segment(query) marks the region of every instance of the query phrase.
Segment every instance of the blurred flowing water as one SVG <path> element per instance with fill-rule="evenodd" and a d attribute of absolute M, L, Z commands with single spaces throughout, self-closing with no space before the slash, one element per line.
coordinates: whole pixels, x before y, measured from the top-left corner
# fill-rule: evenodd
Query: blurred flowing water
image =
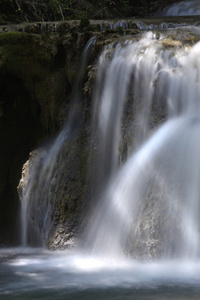
<path fill-rule="evenodd" d="M 200 4 L 199 0 L 185 0 L 187 1 L 182 1 L 178 2 L 163 10 L 162 15 L 169 16 L 187 16 L 196 15 L 200 15 Z"/>
<path fill-rule="evenodd" d="M 99 139 L 99 156 L 96 177 L 100 181 L 96 184 L 102 186 L 97 207 L 86 230 L 86 241 L 93 253 L 109 254 L 123 256 L 125 252 L 141 259 L 173 258 L 184 259 L 197 259 L 200 253 L 199 236 L 200 224 L 199 220 L 200 180 L 200 118 L 200 62 L 199 57 L 200 43 L 198 42 L 188 50 L 188 46 L 174 47 L 166 47 L 165 43 L 170 35 L 169 31 L 162 33 L 159 38 L 148 32 L 138 41 L 127 40 L 123 43 L 108 46 L 104 51 L 99 59 L 98 74 L 103 83 L 97 85 L 97 90 L 94 98 L 95 106 L 94 128 Z M 199 37 L 200 30 L 196 28 L 189 28 L 194 35 Z M 186 29 L 178 29 L 179 34 L 184 33 Z"/>
<path fill-rule="evenodd" d="M 0 299 L 4 300 L 17 299 L 23 300 L 28 299 L 44 299 L 42 300 L 58 299 L 77 300 L 121 299 L 163 300 L 168 299 L 199 299 L 200 291 L 200 262 L 193 263 L 186 261 L 184 264 L 177 261 L 166 262 L 162 263 L 141 263 L 137 261 L 125 259 L 118 261 L 112 258 L 101 258 L 81 254 L 77 252 L 70 253 L 70 251 L 64 252 L 49 252 L 43 249 L 22 248 L 16 249 L 2 249 L 0 252 L 0 270 L 1 274 L 0 281 Z"/>
<path fill-rule="evenodd" d="M 71 137 L 79 132 L 83 117 L 82 107 L 80 93 L 82 86 L 82 84 L 90 55 L 91 48 L 97 39 L 94 37 L 89 40 L 84 49 L 81 58 L 78 73 L 74 87 L 72 97 L 73 100 L 70 107 L 67 119 L 62 130 L 53 142 L 38 154 L 31 153 L 34 158 L 34 163 L 30 164 L 27 175 L 23 184 L 21 204 L 21 242 L 22 246 L 43 246 L 43 240 L 46 234 L 46 230 L 51 224 L 51 218 L 50 214 L 52 206 L 49 200 L 51 192 L 51 184 L 54 179 L 57 168 L 57 164 L 61 151 L 69 141 Z M 32 218 L 40 218 L 40 228 L 39 228 L 30 222 L 30 215 L 35 216 Z M 40 206 L 40 212 L 37 206 L 39 202 Z M 32 202 L 29 200 L 32 196 Z"/>
<path fill-rule="evenodd" d="M 22 245 L 27 247 L 0 250 L 0 299 L 141 299 L 200 299 L 200 223 L 199 219 L 200 199 L 200 59 L 200 31 L 198 27 L 185 27 L 177 29 L 143 32 L 136 37 L 126 37 L 105 47 L 97 63 L 96 81 L 93 98 L 92 125 L 92 137 L 97 145 L 96 160 L 91 178 L 91 194 L 93 198 L 94 208 L 84 232 L 78 249 L 59 252 L 50 252 L 42 248 L 27 248 L 29 244 L 40 245 L 50 221 L 48 214 L 51 205 L 48 201 L 49 185 L 60 149 L 67 140 L 79 109 L 79 96 L 75 93 L 69 119 L 61 133 L 46 153 L 39 158 L 43 168 L 33 167 L 30 171 L 24 192 Z M 38 198 L 42 187 L 44 199 L 42 229 L 40 233 L 33 233 L 29 220 L 30 209 L 34 211 L 27 203 L 35 181 L 39 181 L 39 188 L 33 192 Z M 95 40 L 91 40 L 85 49 L 88 50 Z M 81 78 L 75 90 L 80 90 Z M 30 241 L 29 234 L 34 236 L 34 241 Z M 198 1 L 190 1 L 196 5 Z"/>

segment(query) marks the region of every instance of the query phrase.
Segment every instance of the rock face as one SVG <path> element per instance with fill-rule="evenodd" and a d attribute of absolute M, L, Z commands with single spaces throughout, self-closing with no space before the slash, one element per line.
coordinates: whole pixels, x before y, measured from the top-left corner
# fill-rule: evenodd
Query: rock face
<path fill-rule="evenodd" d="M 1 79 L 0 88 L 1 92 L 0 105 L 0 136 L 2 143 L 2 147 L 0 147 L 1 166 L 0 173 L 0 244 L 20 243 L 18 223 L 20 204 L 16 188 L 20 179 L 22 166 L 28 158 L 30 152 L 39 146 L 43 141 L 56 135 L 61 128 L 69 110 L 71 96 L 77 68 L 77 63 L 84 47 L 88 40 L 95 34 L 98 41 L 93 49 L 89 63 L 92 64 L 96 59 L 103 46 L 111 41 L 112 38 L 118 38 L 123 35 L 125 29 L 117 30 L 113 30 L 107 29 L 102 32 L 100 27 L 105 23 L 109 29 L 111 22 L 93 22 L 91 25 L 95 33 L 91 31 L 91 26 L 83 30 L 80 27 L 80 21 L 71 21 L 63 23 L 46 23 L 41 26 L 41 23 L 31 23 L 12 26 L 2 26 L 0 38 L 0 75 Z M 88 74 L 90 80 L 88 82 L 86 75 L 84 91 L 90 99 L 94 75 L 94 70 L 91 69 Z M 132 34 L 137 33 L 137 29 L 128 29 Z"/>
<path fill-rule="evenodd" d="M 25 223 L 29 233 L 27 236 L 27 245 L 34 245 L 43 243 L 50 249 L 63 248 L 76 245 L 81 226 L 86 220 L 87 216 L 86 212 L 92 201 L 92 197 L 87 174 L 90 174 L 94 164 L 93 158 L 96 150 L 96 140 L 90 140 L 91 126 L 90 127 L 91 111 L 91 91 L 94 84 L 96 62 L 96 58 L 104 45 L 110 42 L 119 41 L 120 35 L 106 30 L 102 33 L 96 31 L 97 40 L 92 49 L 88 68 L 82 95 L 78 97 L 78 102 L 68 110 L 68 117 L 63 129 L 57 138 L 42 145 L 31 155 L 29 161 L 24 168 L 19 188 L 19 193 L 28 203 L 28 209 L 27 214 L 31 224 Z M 160 196 L 160 190 L 156 195 L 150 192 L 145 202 L 143 211 L 136 221 L 138 222 L 137 234 L 139 242 L 132 238 L 133 229 L 130 234 L 128 246 L 129 252 L 132 256 L 132 249 L 134 249 L 134 255 L 143 258 L 149 255 L 151 260 L 158 256 L 163 250 L 164 246 L 160 241 L 163 234 L 159 229 L 164 223 L 164 228 L 168 227 L 170 220 L 165 217 L 166 208 L 164 199 L 160 204 L 159 215 L 153 216 Z M 122 132 L 123 137 L 120 143 L 120 158 L 123 163 L 126 160 L 131 148 L 134 148 L 133 141 L 134 134 L 137 135 L 137 127 L 131 126 L 134 113 L 131 109 L 132 105 L 128 102 L 125 109 Z M 180 48 L 185 46 L 189 49 L 193 42 L 200 38 L 191 31 L 185 31 L 179 36 L 172 32 L 159 40 L 160 47 L 171 50 Z M 165 106 L 157 108 L 156 99 L 152 106 L 152 114 L 150 122 L 151 130 L 154 130 L 165 118 L 166 113 Z M 108 59 L 114 50 L 110 47 L 108 53 Z M 72 98 L 75 102 L 77 95 L 73 94 Z M 137 35 L 131 39 L 137 40 L 140 37 Z M 116 43 L 114 43 L 112 48 L 116 47 Z M 139 237 L 149 236 L 145 239 Z M 82 87 L 82 85 L 77 84 L 76 86 Z M 135 223 L 132 228 L 136 228 Z M 94 177 L 99 174 L 93 174 Z M 30 166 L 26 169 L 27 164 Z M 177 225 L 177 233 L 179 229 Z M 120 38 L 124 41 L 123 37 Z"/>
<path fill-rule="evenodd" d="M 89 38 L 96 34 L 97 42 L 92 52 L 89 64 L 94 65 L 99 53 L 104 45 L 126 33 L 133 34 L 138 33 L 137 24 L 133 21 L 128 29 L 124 26 L 119 26 L 114 30 L 110 28 L 110 21 L 94 21 L 85 27 L 81 27 L 80 21 L 68 21 L 70 22 L 36 23 L 30 23 L 6 26 L 2 25 L 0 29 L 0 117 L 0 137 L 1 141 L 0 154 L 0 245 L 18 244 L 20 239 L 18 234 L 19 230 L 16 226 L 18 222 L 19 200 L 16 188 L 20 179 L 22 166 L 28 158 L 30 152 L 39 146 L 43 141 L 56 135 L 62 126 L 70 105 L 71 96 L 77 65 L 78 58 Z M 65 189 L 70 189 L 70 193 L 61 196 L 59 191 L 52 184 L 56 197 L 62 204 L 55 204 L 55 213 L 52 217 L 54 224 L 58 224 L 58 230 L 54 232 L 55 226 L 49 232 L 47 244 L 52 247 L 53 240 L 57 232 L 61 232 L 66 225 L 61 216 L 67 211 L 74 214 L 75 218 L 79 215 L 86 196 L 85 182 L 81 174 L 85 174 L 85 168 L 81 165 L 88 157 L 88 137 L 89 133 L 87 116 L 84 123 L 87 129 L 72 141 L 72 146 L 62 151 L 69 151 L 67 156 L 70 161 L 66 162 L 56 176 L 63 178 L 63 188 L 67 181 L 71 183 L 76 180 L 78 184 L 77 191 L 72 193 L 74 184 L 69 184 Z M 84 91 L 87 95 L 87 109 L 90 110 L 90 97 L 93 84 L 95 68 L 91 67 L 88 74 L 89 80 L 85 79 Z M 73 175 L 63 175 L 65 168 L 69 168 Z M 65 197 L 77 199 L 71 205 Z M 69 232 L 73 231 L 74 221 L 70 221 Z M 8 13 L 12 13 L 13 6 L 9 4 Z M 6 0 L 0 3 L 8 9 Z M 74 171 L 69 163 L 73 162 Z M 77 144 L 82 146 L 74 150 Z M 6 23 L 5 18 L 0 24 Z M 60 216 L 58 221 L 56 214 Z M 58 238 L 58 244 L 62 244 Z M 13 16 L 12 22 L 16 21 Z M 77 162 L 75 157 L 79 157 Z M 63 197 L 63 201 L 59 200 Z"/>
<path fill-rule="evenodd" d="M 16 188 L 21 176 L 21 169 L 23 164 L 28 158 L 29 152 L 35 148 L 48 138 L 52 138 L 61 128 L 69 110 L 71 95 L 77 67 L 77 62 L 87 41 L 94 33 L 87 31 L 78 33 L 74 28 L 77 22 L 72 22 L 64 31 L 54 32 L 46 32 L 42 34 L 29 33 L 21 31 L 12 32 L 7 32 L 11 27 L 4 28 L 4 32 L 0 35 L 0 72 L 1 82 L 0 87 L 1 91 L 0 108 L 0 135 L 3 146 L 0 149 L 1 164 L 0 177 L 0 244 L 19 243 L 20 239 L 19 234 L 20 229 L 15 226 L 18 224 L 19 201 Z M 91 62 L 95 60 L 104 44 L 109 42 L 112 35 L 119 37 L 121 33 L 117 34 L 113 32 L 105 32 L 102 34 L 100 30 L 97 34 L 100 38 L 91 55 Z M 29 31 L 34 30 L 37 26 L 28 24 Z M 79 156 L 74 149 L 73 153 L 74 159 Z M 78 147 L 80 152 L 82 148 Z"/>
<path fill-rule="evenodd" d="M 24 180 L 21 180 L 18 189 L 21 196 L 29 189 L 28 198 L 23 200 L 28 201 L 28 217 L 30 224 L 27 221 L 27 245 L 45 245 L 50 249 L 62 249 L 71 246 L 75 246 L 78 241 L 77 233 L 79 232 L 82 219 L 81 217 L 84 209 L 87 191 L 87 177 L 84 175 L 87 174 L 88 163 L 89 145 L 87 135 L 84 129 L 78 136 L 71 132 L 66 141 L 61 146 L 56 156 L 56 160 L 52 162 L 53 156 L 48 157 L 48 148 L 44 149 L 40 148 L 36 152 L 32 154 L 24 169 L 28 163 L 28 168 Z M 51 167 L 45 160 L 51 159 Z M 52 144 L 50 150 L 52 152 Z M 39 235 L 37 232 L 39 229 Z"/>
<path fill-rule="evenodd" d="M 0 136 L 1 140 L 0 155 L 1 159 L 0 180 L 0 243 L 9 243 L 16 234 L 13 230 L 19 205 L 18 196 L 16 190 L 19 180 L 21 171 L 20 170 L 30 151 L 36 147 L 45 138 L 54 135 L 60 128 L 60 126 L 63 122 L 63 112 L 69 105 L 69 97 L 76 67 L 77 43 L 78 35 L 62 36 L 62 38 L 57 35 L 42 35 L 28 34 L 24 32 L 9 32 L 1 34 L 0 39 L 0 73 L 1 81 L 0 88 L 1 92 L 0 105 Z M 85 37 L 83 36 L 78 47 L 81 52 L 81 48 L 85 43 Z"/>

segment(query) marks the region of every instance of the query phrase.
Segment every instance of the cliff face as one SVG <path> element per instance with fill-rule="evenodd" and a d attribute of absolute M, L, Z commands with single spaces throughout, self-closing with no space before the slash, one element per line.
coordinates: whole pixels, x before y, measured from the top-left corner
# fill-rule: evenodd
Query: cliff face
<path fill-rule="evenodd" d="M 63 121 L 63 112 L 69 104 L 69 98 L 71 91 L 71 86 L 74 78 L 75 66 L 77 51 L 77 37 L 67 36 L 60 37 L 57 35 L 50 35 L 46 34 L 42 35 L 28 34 L 24 32 L 9 32 L 0 35 L 0 76 L 1 80 L 0 89 L 0 137 L 1 141 L 0 154 L 1 165 L 0 172 L 0 243 L 6 243 L 11 241 L 14 234 L 13 230 L 16 219 L 19 203 L 16 188 L 19 181 L 21 171 L 21 167 L 28 157 L 28 153 L 38 145 L 45 138 L 50 137 L 58 131 Z M 79 45 L 79 51 L 85 42 L 84 36 Z"/>
<path fill-rule="evenodd" d="M 70 21 L 68 22 L 30 23 L 4 26 L 0 26 L 0 138 L 1 142 L 0 153 L 0 244 L 19 243 L 19 230 L 16 226 L 19 216 L 19 198 L 17 192 L 17 188 L 21 174 L 22 166 L 28 158 L 30 152 L 46 140 L 55 136 L 62 126 L 70 105 L 72 88 L 78 67 L 77 62 L 86 43 L 95 33 L 97 37 L 97 42 L 91 54 L 89 64 L 93 65 L 103 46 L 124 33 L 124 29 L 110 30 L 109 21 L 95 21 L 86 24 L 82 21 Z M 86 192 L 83 187 L 86 183 L 81 180 L 86 171 L 83 163 L 88 157 L 88 150 L 87 145 L 89 133 L 87 115 L 85 121 L 86 129 L 81 134 L 79 140 L 74 140 L 70 149 L 66 150 L 69 154 L 65 166 L 69 165 L 74 161 L 75 166 L 66 177 L 62 177 L 64 166 L 58 176 L 66 179 L 63 184 L 65 190 L 66 181 L 73 180 L 79 182 L 78 188 L 74 193 L 72 185 L 68 185 L 69 193 L 61 197 L 56 194 L 58 199 L 66 198 L 57 208 L 61 213 L 55 213 L 53 217 L 58 228 L 61 232 L 65 221 L 61 220 L 66 210 L 76 218 L 80 211 L 84 197 Z M 2 14 L 6 11 L 8 15 L 1 16 L 1 24 L 17 22 L 27 16 L 23 1 L 8 1 L 2 0 L 0 4 Z M 92 69 L 88 69 L 88 75 L 85 79 L 84 91 L 87 95 L 88 111 L 90 108 L 90 95 L 93 83 L 93 77 L 94 73 Z M 132 34 L 137 33 L 137 24 L 133 22 L 126 32 Z M 50 248 L 56 233 L 53 228 L 48 238 Z M 148 9 L 147 1 L 135 3 L 135 9 L 139 9 L 142 5 Z M 157 8 L 167 1 L 152 1 L 151 6 Z M 74 219 L 69 227 L 69 231 L 73 229 Z M 70 205 L 74 196 L 76 205 Z M 16 8 L 16 2 L 21 6 Z M 74 158 L 78 156 L 78 163 Z M 73 150 L 78 143 L 79 147 Z M 102 28 L 107 29 L 102 32 Z"/>
<path fill-rule="evenodd" d="M 0 44 L 0 135 L 1 142 L 0 153 L 1 166 L 0 171 L 0 244 L 19 243 L 19 237 L 17 233 L 20 229 L 15 226 L 18 222 L 19 198 L 17 192 L 17 188 L 21 174 L 22 166 L 28 158 L 31 151 L 41 145 L 45 141 L 48 145 L 48 140 L 54 137 L 62 127 L 70 107 L 70 102 L 72 98 L 72 89 L 75 79 L 75 75 L 79 70 L 78 62 L 83 49 L 86 43 L 93 33 L 87 30 L 82 31 L 80 24 L 76 22 L 61 23 L 57 32 L 55 29 L 58 24 L 50 23 L 44 25 L 33 23 L 31 24 L 19 25 L 13 28 L 4 26 L 1 27 Z M 100 38 L 91 56 L 91 62 L 94 62 L 104 44 L 110 41 L 109 39 L 114 33 L 107 32 L 102 34 L 100 30 L 96 33 Z M 86 85 L 86 93 L 89 93 L 90 86 Z M 77 152 L 73 149 L 73 156 Z M 82 139 L 80 143 L 84 143 Z"/>

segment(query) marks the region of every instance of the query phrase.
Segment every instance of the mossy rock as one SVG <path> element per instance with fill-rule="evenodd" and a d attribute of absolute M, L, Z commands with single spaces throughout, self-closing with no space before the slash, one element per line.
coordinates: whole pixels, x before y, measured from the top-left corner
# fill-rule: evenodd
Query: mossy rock
<path fill-rule="evenodd" d="M 67 77 L 64 63 L 66 54 L 62 46 L 58 36 L 53 36 L 29 34 L 24 32 L 8 32 L 0 34 L 0 138 L 3 145 L 0 150 L 1 163 L 0 180 L 0 244 L 8 244 L 13 242 L 13 236 L 17 237 L 19 235 L 15 231 L 18 213 L 19 201 L 16 190 L 20 177 L 22 165 L 26 161 L 28 154 L 42 139 L 55 133 L 60 127 L 60 121 L 61 108 L 65 100 L 66 94 L 66 88 L 69 88 L 68 93 L 72 92 L 67 82 Z"/>
<path fill-rule="evenodd" d="M 0 35 L 0 46 L 1 64 L 1 68 L 4 67 L 6 71 L 16 75 L 18 77 L 22 77 L 28 80 L 31 76 L 35 78 L 45 76 L 45 70 L 48 66 L 51 57 L 49 53 L 47 53 L 43 47 L 38 47 L 40 44 L 39 37 L 31 34 L 18 32 L 7 32 L 9 33 L 4 33 Z"/>
<path fill-rule="evenodd" d="M 167 49 L 168 48 L 181 48 L 183 46 L 182 42 L 177 40 L 173 40 L 172 38 L 167 38 L 162 40 L 161 39 L 160 44 L 164 45 L 162 46 Z"/>
<path fill-rule="evenodd" d="M 88 27 L 90 24 L 90 22 L 88 18 L 86 16 L 84 19 L 83 17 L 80 21 L 80 29 L 83 30 L 84 28 L 88 28 Z"/>

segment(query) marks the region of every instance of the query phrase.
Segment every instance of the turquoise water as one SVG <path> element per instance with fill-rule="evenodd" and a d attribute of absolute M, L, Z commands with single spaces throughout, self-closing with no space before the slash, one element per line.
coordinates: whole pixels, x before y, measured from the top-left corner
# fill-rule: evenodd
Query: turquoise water
<path fill-rule="evenodd" d="M 171 261 L 163 263 L 141 263 L 128 259 L 120 259 L 119 261 L 108 257 L 92 257 L 74 252 L 49 252 L 43 249 L 28 249 L 19 248 L 15 249 L 0 249 L 0 299 L 46 299 L 50 300 L 57 299 L 96 299 L 146 299 L 150 300 L 157 299 L 161 300 L 170 299 L 200 299 L 200 261 L 193 262 L 181 261 Z"/>

